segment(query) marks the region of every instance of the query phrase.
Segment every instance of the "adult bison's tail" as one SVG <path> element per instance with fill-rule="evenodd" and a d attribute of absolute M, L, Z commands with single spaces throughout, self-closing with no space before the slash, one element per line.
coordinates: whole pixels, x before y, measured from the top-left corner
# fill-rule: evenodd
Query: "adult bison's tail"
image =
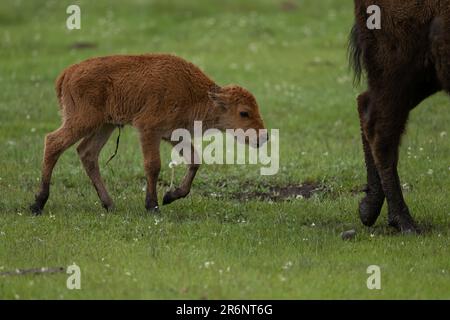
<path fill-rule="evenodd" d="M 357 24 L 355 24 L 352 29 L 350 34 L 348 46 L 348 55 L 349 63 L 350 67 L 354 70 L 354 85 L 358 85 L 360 82 L 363 70 L 363 50 L 361 45 L 359 28 Z"/>

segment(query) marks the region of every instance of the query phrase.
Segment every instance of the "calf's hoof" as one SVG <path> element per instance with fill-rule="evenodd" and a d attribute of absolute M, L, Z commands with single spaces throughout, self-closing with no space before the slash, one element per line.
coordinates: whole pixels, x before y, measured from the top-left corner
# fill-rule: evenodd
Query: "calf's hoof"
<path fill-rule="evenodd" d="M 114 203 L 110 202 L 112 203 L 102 203 L 102 207 L 108 212 L 113 212 L 115 210 L 115 206 Z"/>
<path fill-rule="evenodd" d="M 389 213 L 389 220 L 388 222 L 391 227 L 393 227 L 399 231 L 403 234 L 420 234 L 421 232 L 420 230 L 409 213 L 407 209 L 399 213 Z"/>
<path fill-rule="evenodd" d="M 359 205 L 359 214 L 361 222 L 366 226 L 370 227 L 374 225 L 379 216 L 380 215 L 384 200 L 384 197 L 375 197 L 367 196 L 362 199 Z"/>
<path fill-rule="evenodd" d="M 186 192 L 186 191 L 181 188 L 176 188 L 178 189 L 167 191 L 163 198 L 163 205 L 167 205 L 175 201 L 186 197 L 189 193 L 189 191 Z"/>
<path fill-rule="evenodd" d="M 166 192 L 163 198 L 163 205 L 167 205 L 170 204 L 176 200 L 175 195 L 174 197 L 174 193 L 173 191 L 169 191 L 167 192 Z"/>
<path fill-rule="evenodd" d="M 146 207 L 147 212 L 156 214 L 159 213 L 160 213 L 160 211 L 159 206 L 156 206 L 152 207 Z"/>
<path fill-rule="evenodd" d="M 43 208 L 37 203 L 33 203 L 35 204 L 30 205 L 29 210 L 30 208 L 31 213 L 35 216 L 38 216 L 42 214 L 42 212 Z"/>

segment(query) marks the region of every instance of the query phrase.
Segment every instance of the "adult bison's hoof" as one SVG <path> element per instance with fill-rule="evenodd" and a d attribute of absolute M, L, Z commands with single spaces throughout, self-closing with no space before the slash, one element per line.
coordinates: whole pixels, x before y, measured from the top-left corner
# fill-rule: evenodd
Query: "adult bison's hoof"
<path fill-rule="evenodd" d="M 367 196 L 362 199 L 359 205 L 359 213 L 361 221 L 364 225 L 369 227 L 374 225 L 379 216 L 380 215 L 384 200 L 384 197 L 378 197 L 378 198 Z"/>
<path fill-rule="evenodd" d="M 420 234 L 421 232 L 420 230 L 409 213 L 408 209 L 407 209 L 403 211 L 403 212 L 395 214 L 393 213 L 389 213 L 389 224 L 392 228 L 393 227 L 399 231 L 403 234 Z"/>
<path fill-rule="evenodd" d="M 37 203 L 35 203 L 31 205 L 30 206 L 29 208 L 31 212 L 34 216 L 38 216 L 41 215 L 43 210 L 42 206 L 41 206 Z"/>

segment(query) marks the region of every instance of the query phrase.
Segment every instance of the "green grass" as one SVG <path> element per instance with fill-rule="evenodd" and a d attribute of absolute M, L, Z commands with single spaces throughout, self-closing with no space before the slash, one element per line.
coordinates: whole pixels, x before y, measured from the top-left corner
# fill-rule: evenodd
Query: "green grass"
<path fill-rule="evenodd" d="M 400 171 L 402 182 L 409 184 L 405 196 L 413 214 L 426 232 L 421 236 L 399 236 L 387 227 L 386 208 L 374 229 L 361 227 L 356 208 L 361 195 L 352 191 L 366 182 L 355 101 L 355 97 L 363 88 L 353 89 L 346 59 L 346 42 L 353 18 L 352 1 L 330 0 L 301 0 L 294 11 L 281 10 L 281 1 L 138 1 L 76 1 L 82 9 L 82 30 L 69 32 L 65 27 L 67 4 L 63 1 L 1 1 L 0 13 L 0 272 L 23 268 L 68 266 L 74 262 L 82 268 L 81 290 L 67 290 L 66 285 L 67 274 L 14 276 L 0 276 L 0 298 L 14 299 L 175 298 L 262 298 L 311 299 L 450 298 L 449 228 L 450 224 L 450 162 L 449 101 L 445 95 L 436 95 L 413 112 L 401 151 Z M 64 67 L 92 56 L 143 52 L 171 52 L 195 62 L 220 84 L 237 83 L 250 89 L 258 99 L 267 127 L 280 129 L 280 173 L 272 177 L 260 177 L 258 166 L 202 166 L 189 198 L 163 208 L 159 216 L 150 215 L 144 211 L 144 172 L 136 133 L 131 127 L 124 130 L 118 156 L 107 168 L 103 165 L 115 149 L 113 138 L 102 153 L 103 175 L 118 208 L 111 214 L 104 213 L 73 147 L 62 156 L 54 173 L 51 196 L 43 217 L 32 217 L 27 208 L 37 190 L 44 136 L 59 126 L 58 110 L 53 87 L 54 79 Z M 314 180 L 326 186 L 327 191 L 307 200 L 277 202 L 257 201 L 240 202 L 233 196 L 240 191 L 252 192 L 268 185 L 284 186 Z M 368 265 L 380 265 L 382 274 L 382 290 L 372 291 L 366 287 Z M 161 198 L 170 179 L 169 161 L 170 149 L 164 146 L 160 193 Z M 340 240 L 340 232 L 353 228 L 359 232 L 354 242 Z M 82 50 L 70 49 L 71 44 L 79 41 L 93 42 L 97 48 Z M 176 182 L 182 179 L 184 168 L 176 168 Z"/>

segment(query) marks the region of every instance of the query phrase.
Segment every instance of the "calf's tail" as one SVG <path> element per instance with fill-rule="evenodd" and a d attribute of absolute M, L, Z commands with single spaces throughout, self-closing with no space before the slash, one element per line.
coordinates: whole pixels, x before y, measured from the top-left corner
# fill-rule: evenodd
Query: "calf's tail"
<path fill-rule="evenodd" d="M 63 71 L 58 77 L 55 84 L 55 90 L 60 108 L 61 110 L 63 105 L 62 100 L 62 88 L 64 80 L 66 75 L 66 71 Z"/>

